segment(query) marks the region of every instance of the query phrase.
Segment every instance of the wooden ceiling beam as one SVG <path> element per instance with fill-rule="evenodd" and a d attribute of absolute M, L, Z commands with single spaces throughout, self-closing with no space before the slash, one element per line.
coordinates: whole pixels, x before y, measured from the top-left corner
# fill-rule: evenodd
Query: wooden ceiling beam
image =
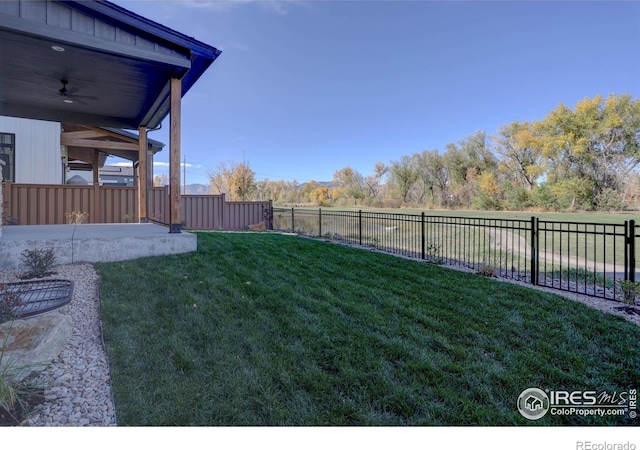
<path fill-rule="evenodd" d="M 61 136 L 63 136 L 68 139 L 77 139 L 96 138 L 107 137 L 106 133 L 102 132 L 99 130 L 84 130 L 80 131 L 71 131 L 63 132 Z"/>
<path fill-rule="evenodd" d="M 103 149 L 126 150 L 138 151 L 139 147 L 137 143 L 119 142 L 87 139 L 71 138 L 67 137 L 63 134 L 61 137 L 61 144 L 63 145 L 90 148 Z"/>

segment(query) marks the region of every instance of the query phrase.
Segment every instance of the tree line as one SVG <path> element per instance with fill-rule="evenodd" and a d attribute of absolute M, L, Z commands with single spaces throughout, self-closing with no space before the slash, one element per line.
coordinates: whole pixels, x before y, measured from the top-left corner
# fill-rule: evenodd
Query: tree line
<path fill-rule="evenodd" d="M 271 199 L 276 204 L 309 204 L 317 206 L 357 206 L 500 210 L 585 210 L 590 211 L 636 209 L 640 202 L 640 101 L 627 94 L 586 98 L 571 108 L 561 103 L 538 122 L 515 122 L 502 126 L 495 135 L 489 136 L 483 131 L 478 131 L 457 142 L 446 145 L 444 149 L 432 149 L 401 157 L 388 163 L 378 162 L 370 174 L 364 175 L 350 167 L 337 170 L 331 183 L 259 180 L 246 162 L 221 164 L 209 173 L 211 193 L 225 192 L 232 200 Z"/>

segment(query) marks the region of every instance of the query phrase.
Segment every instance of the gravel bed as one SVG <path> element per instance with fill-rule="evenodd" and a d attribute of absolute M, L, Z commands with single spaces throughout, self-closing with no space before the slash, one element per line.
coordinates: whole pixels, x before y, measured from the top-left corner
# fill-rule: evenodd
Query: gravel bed
<path fill-rule="evenodd" d="M 71 316 L 73 323 L 73 333 L 66 346 L 54 362 L 35 381 L 45 387 L 44 393 L 45 401 L 36 407 L 30 415 L 21 425 L 26 426 L 116 426 L 115 410 L 112 397 L 108 359 L 103 346 L 99 315 L 99 301 L 97 283 L 98 277 L 92 265 L 88 264 L 56 266 L 54 272 L 49 278 L 69 279 L 75 282 L 73 297 L 69 304 L 58 310 Z M 0 271 L 0 282 L 19 281 L 20 271 Z"/>

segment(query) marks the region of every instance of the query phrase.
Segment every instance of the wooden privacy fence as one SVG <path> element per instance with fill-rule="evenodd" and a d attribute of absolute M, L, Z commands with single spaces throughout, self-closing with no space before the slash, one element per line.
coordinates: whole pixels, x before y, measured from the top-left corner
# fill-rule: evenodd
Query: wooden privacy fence
<path fill-rule="evenodd" d="M 74 212 L 88 213 L 87 223 L 125 223 L 138 221 L 137 187 L 93 186 L 26 184 L 3 182 L 3 194 L 4 204 L 3 223 L 27 225 L 63 224 L 68 223 L 67 215 Z M 266 228 L 270 228 L 271 201 L 243 202 L 227 202 L 223 195 L 185 195 L 181 196 L 182 210 L 182 223 L 185 229 L 202 230 L 244 230 L 250 225 L 266 221 Z M 150 187 L 148 191 L 148 215 L 151 220 L 165 224 L 169 224 L 169 204 L 168 187 Z"/>

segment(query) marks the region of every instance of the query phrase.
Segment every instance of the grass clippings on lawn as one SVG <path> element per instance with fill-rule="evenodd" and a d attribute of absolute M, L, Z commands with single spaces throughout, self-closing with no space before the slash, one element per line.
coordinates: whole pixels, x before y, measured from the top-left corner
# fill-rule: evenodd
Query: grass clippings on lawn
<path fill-rule="evenodd" d="M 640 376 L 640 330 L 636 325 L 558 296 L 428 264 L 374 252 L 284 235 L 210 232 L 198 234 L 198 251 L 194 253 L 95 265 L 100 277 L 101 310 L 119 425 L 198 425 L 202 426 L 277 425 L 611 425 L 638 424 L 637 419 L 613 417 L 546 416 L 536 422 L 523 418 L 516 409 L 517 398 L 524 389 L 623 391 L 636 387 Z"/>

